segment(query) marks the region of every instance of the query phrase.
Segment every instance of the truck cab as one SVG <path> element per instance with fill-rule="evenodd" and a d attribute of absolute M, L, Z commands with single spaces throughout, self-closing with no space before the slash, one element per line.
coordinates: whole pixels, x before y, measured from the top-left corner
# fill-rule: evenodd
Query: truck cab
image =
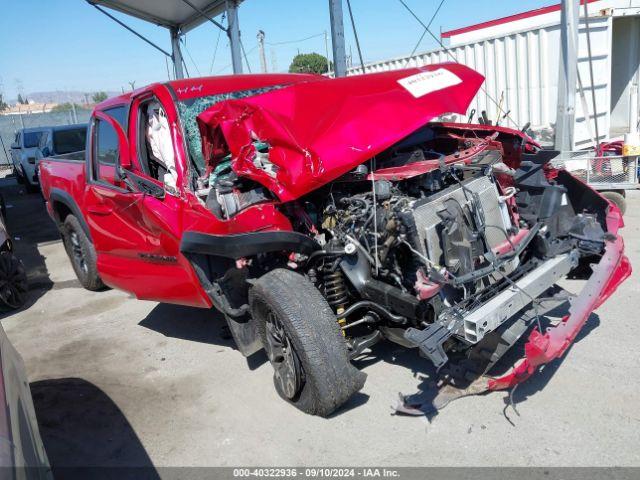
<path fill-rule="evenodd" d="M 107 100 L 96 106 L 89 121 L 85 155 L 72 154 L 43 159 L 40 165 L 44 196 L 50 213 L 60 227 L 72 259 L 81 248 L 76 235 L 72 238 L 64 224 L 69 214 L 74 216 L 95 252 L 95 272 L 79 259 L 73 266 L 84 285 L 99 288 L 104 285 L 128 291 L 140 298 L 208 308 L 212 306 L 211 296 L 206 293 L 192 264 L 179 249 L 184 230 L 230 234 L 251 230 L 256 215 L 273 219 L 271 228 L 290 228 L 290 224 L 272 205 L 244 211 L 231 221 L 218 218 L 206 207 L 197 180 L 207 174 L 196 117 L 207 108 L 223 100 L 246 97 L 286 85 L 318 78 L 311 75 L 285 75 L 245 75 L 241 77 L 217 77 L 213 79 L 189 79 L 153 85 Z M 153 119 L 162 116 L 165 130 L 159 141 L 163 154 L 173 162 L 170 168 L 158 158 L 158 151 L 150 142 Z"/>

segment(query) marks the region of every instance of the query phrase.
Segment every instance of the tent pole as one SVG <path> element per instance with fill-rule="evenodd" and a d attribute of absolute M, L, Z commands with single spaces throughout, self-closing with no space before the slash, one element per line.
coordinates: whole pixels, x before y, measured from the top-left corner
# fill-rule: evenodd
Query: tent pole
<path fill-rule="evenodd" d="M 182 79 L 184 78 L 182 53 L 180 47 L 179 36 L 179 32 L 177 28 L 171 28 L 170 31 L 172 51 L 172 58 L 174 66 L 175 78 L 178 79 Z"/>
<path fill-rule="evenodd" d="M 230 48 L 232 61 L 232 65 L 234 74 L 242 74 L 242 62 L 240 38 L 240 33 L 238 21 L 237 8 L 238 8 L 235 0 L 226 0 L 226 7 L 228 28 L 227 31 L 230 43 Z"/>
<path fill-rule="evenodd" d="M 345 49 L 345 43 L 343 19 L 342 0 L 329 0 L 330 18 L 334 71 L 335 77 L 342 77 L 346 76 L 347 69 Z"/>

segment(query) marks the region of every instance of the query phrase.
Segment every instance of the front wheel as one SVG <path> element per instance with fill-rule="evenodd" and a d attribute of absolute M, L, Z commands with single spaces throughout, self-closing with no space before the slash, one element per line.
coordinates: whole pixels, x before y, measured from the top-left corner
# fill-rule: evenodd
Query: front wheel
<path fill-rule="evenodd" d="M 96 261 L 96 253 L 92 243 L 84 231 L 79 221 L 75 216 L 70 214 L 66 217 L 62 226 L 62 235 L 64 245 L 78 279 L 84 288 L 95 291 L 105 288 L 104 284 L 98 275 Z"/>
<path fill-rule="evenodd" d="M 254 283 L 249 295 L 252 315 L 258 326 L 264 348 L 274 369 L 274 382 L 276 390 L 281 397 L 306 413 L 322 416 L 328 416 L 362 388 L 367 376 L 350 364 L 344 339 L 332 310 L 315 286 L 301 275 L 284 269 L 276 269 L 266 274 Z"/>

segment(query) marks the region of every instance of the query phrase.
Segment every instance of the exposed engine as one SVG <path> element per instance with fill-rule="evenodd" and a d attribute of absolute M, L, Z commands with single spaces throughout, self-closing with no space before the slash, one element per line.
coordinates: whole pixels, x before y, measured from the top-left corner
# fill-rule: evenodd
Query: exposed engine
<path fill-rule="evenodd" d="M 520 145 L 497 139 L 498 134 L 466 136 L 446 130 L 440 132 L 428 128 L 418 132 L 365 164 L 297 201 L 281 204 L 281 208 L 297 231 L 312 238 L 320 248 L 309 255 L 296 253 L 287 258 L 287 266 L 305 274 L 315 283 L 335 313 L 353 357 L 383 337 L 409 347 L 416 347 L 438 367 L 447 362 L 449 353 L 468 350 L 511 319 L 576 267 L 581 259 L 602 253 L 605 235 L 604 222 L 605 201 L 592 192 L 584 199 L 583 189 L 575 187 L 573 177 L 561 171 L 552 181 L 546 165 L 555 152 L 535 151 L 523 153 Z M 227 159 L 210 176 L 206 205 L 220 218 L 229 218 L 256 204 L 273 202 L 273 195 L 259 184 L 236 176 Z M 268 145 L 258 144 L 262 163 L 268 163 Z M 506 161 L 506 152 L 511 152 L 511 161 Z"/>
<path fill-rule="evenodd" d="M 497 155 L 478 155 L 470 162 L 441 166 L 427 173 L 399 179 L 376 178 L 376 172 L 400 161 L 392 155 L 381 165 L 370 162 L 311 196 L 290 215 L 298 219 L 298 229 L 312 236 L 324 247 L 324 251 L 300 263 L 333 308 L 355 355 L 382 337 L 410 346 L 416 346 L 439 367 L 448 361 L 447 350 L 460 351 L 476 344 L 576 267 L 581 257 L 601 253 L 605 233 L 598 218 L 583 208 L 576 216 L 569 188 L 557 181 L 550 184 L 544 173 L 547 151 L 524 156 L 518 170 L 509 169 Z M 410 157 L 421 159 L 446 156 L 416 148 Z"/>

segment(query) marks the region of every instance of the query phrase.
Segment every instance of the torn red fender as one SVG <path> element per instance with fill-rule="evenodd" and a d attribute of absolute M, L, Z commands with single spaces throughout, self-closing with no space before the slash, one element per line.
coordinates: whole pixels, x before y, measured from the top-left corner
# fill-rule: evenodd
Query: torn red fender
<path fill-rule="evenodd" d="M 577 297 L 571 301 L 569 312 L 557 326 L 548 328 L 544 335 L 537 330 L 532 331 L 525 346 L 525 358 L 515 365 L 510 372 L 502 377 L 488 380 L 487 390 L 501 390 L 511 388 L 527 379 L 542 365 L 562 356 L 573 342 L 592 312 L 608 299 L 621 283 L 630 276 L 632 270 L 628 258 L 623 254 L 624 248 L 624 242 L 620 236 L 616 236 L 613 240 L 607 241 L 604 253 L 599 263 L 593 267 L 593 272 L 583 289 Z M 622 218 L 617 208 L 610 208 L 607 221 L 610 230 L 617 232 L 618 227 L 622 225 Z"/>

